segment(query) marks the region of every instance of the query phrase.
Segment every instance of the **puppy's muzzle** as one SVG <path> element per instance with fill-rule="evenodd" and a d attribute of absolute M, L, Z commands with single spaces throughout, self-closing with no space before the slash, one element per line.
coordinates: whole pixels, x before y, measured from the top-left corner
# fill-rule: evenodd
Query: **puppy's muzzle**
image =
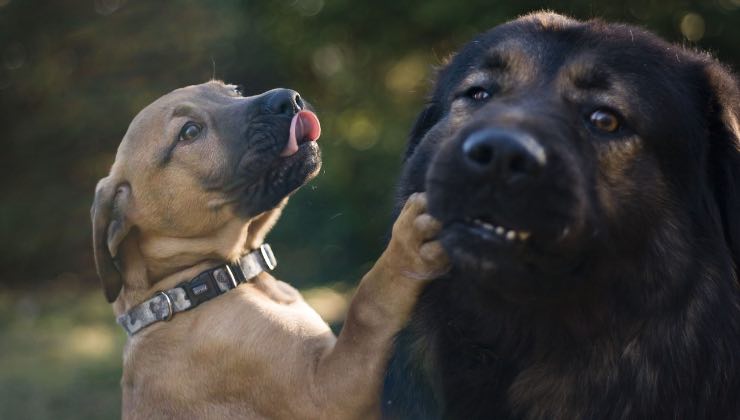
<path fill-rule="evenodd" d="M 264 112 L 270 114 L 283 114 L 291 116 L 304 109 L 305 106 L 303 101 L 298 92 L 290 89 L 278 88 L 280 89 L 274 89 L 266 93 L 262 99 L 264 104 Z"/>

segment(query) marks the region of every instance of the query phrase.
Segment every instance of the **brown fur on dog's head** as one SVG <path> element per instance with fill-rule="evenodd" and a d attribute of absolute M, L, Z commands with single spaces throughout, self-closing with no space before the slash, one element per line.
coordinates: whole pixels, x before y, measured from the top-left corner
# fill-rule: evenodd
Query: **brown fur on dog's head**
<path fill-rule="evenodd" d="M 292 117 L 302 106 L 295 91 L 276 89 L 253 97 L 243 97 L 231 86 L 215 81 L 176 90 L 160 98 L 142 110 L 134 119 L 124 137 L 109 175 L 99 181 L 91 211 L 95 261 L 108 301 L 113 302 L 123 288 L 148 289 L 157 279 L 205 260 L 232 260 L 260 244 L 277 219 L 289 195 L 317 173 L 320 165 L 319 151 L 314 142 L 302 143 L 298 152 L 288 157 L 279 156 L 287 141 Z"/>

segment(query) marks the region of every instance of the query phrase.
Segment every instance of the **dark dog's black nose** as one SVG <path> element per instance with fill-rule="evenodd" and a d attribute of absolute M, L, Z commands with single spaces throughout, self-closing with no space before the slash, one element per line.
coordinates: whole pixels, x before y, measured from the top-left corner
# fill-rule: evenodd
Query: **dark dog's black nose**
<path fill-rule="evenodd" d="M 489 128 L 472 133 L 462 142 L 462 148 L 465 164 L 467 168 L 477 173 L 490 175 L 505 183 L 513 183 L 533 179 L 542 169 L 546 162 L 546 156 L 544 148 L 533 138 L 525 133 L 518 131 Z"/>
<path fill-rule="evenodd" d="M 293 90 L 280 88 L 269 91 L 265 100 L 267 111 L 277 114 L 282 114 L 293 115 L 304 108 L 304 104 L 298 92 Z"/>

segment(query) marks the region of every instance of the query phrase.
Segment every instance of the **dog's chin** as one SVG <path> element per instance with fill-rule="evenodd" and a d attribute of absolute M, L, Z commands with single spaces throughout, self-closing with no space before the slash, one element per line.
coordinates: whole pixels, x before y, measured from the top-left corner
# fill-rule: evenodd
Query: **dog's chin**
<path fill-rule="evenodd" d="M 273 189 L 277 199 L 282 200 L 286 196 L 292 193 L 312 179 L 317 175 L 321 165 L 321 159 L 320 150 L 316 142 L 305 142 L 299 146 L 298 151 L 294 154 L 290 156 L 278 158 L 276 162 L 267 170 L 265 175 L 260 182 L 265 184 L 267 191 Z"/>
<path fill-rule="evenodd" d="M 529 247 L 528 243 L 518 238 L 507 239 L 507 233 L 500 234 L 496 232 L 496 227 L 482 226 L 477 222 L 460 220 L 446 223 L 439 237 L 452 262 L 455 271 L 468 281 L 475 282 L 480 290 L 494 292 L 522 287 L 522 281 L 532 276 L 524 261 Z"/>
<path fill-rule="evenodd" d="M 556 235 L 546 230 L 515 230 L 477 219 L 468 220 L 460 218 L 455 219 L 442 218 L 444 227 L 439 237 L 442 244 L 450 257 L 455 273 L 465 279 L 474 283 L 478 292 L 495 294 L 501 297 L 522 300 L 544 298 L 555 298 L 578 287 L 578 273 L 582 262 L 579 241 L 574 232 L 566 232 L 568 236 Z"/>
<path fill-rule="evenodd" d="M 278 157 L 273 164 L 266 168 L 263 174 L 258 181 L 250 185 L 244 192 L 238 206 L 239 213 L 247 217 L 251 217 L 277 207 L 285 199 L 317 175 L 321 166 L 321 155 L 320 150 L 316 142 L 306 142 L 300 145 L 297 152 L 287 157 Z"/>

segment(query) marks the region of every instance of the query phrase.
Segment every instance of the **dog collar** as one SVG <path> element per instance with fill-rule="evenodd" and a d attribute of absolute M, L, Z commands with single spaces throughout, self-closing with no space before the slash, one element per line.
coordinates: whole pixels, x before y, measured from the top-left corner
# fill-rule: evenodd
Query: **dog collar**
<path fill-rule="evenodd" d="M 202 272 L 191 280 L 182 282 L 175 287 L 167 290 L 157 292 L 153 297 L 134 307 L 119 317 L 117 321 L 127 332 L 131 336 L 153 323 L 161 321 L 168 321 L 177 313 L 192 309 L 204 302 L 212 299 L 250 280 L 262 272 L 275 269 L 277 262 L 269 244 L 263 244 L 257 249 L 245 255 L 238 261 L 222 265 Z"/>

